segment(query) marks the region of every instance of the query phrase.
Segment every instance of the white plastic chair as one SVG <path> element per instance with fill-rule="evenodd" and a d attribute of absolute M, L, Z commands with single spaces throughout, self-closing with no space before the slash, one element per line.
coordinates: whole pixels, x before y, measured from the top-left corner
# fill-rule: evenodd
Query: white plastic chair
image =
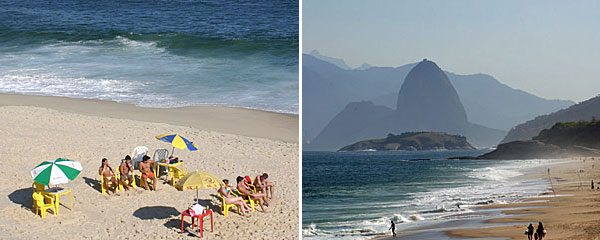
<path fill-rule="evenodd" d="M 135 147 L 131 155 L 132 160 L 131 160 L 135 170 L 138 170 L 139 168 L 139 162 L 141 162 L 142 161 L 144 156 L 147 155 L 148 151 L 148 148 L 144 146 L 139 146 Z"/>

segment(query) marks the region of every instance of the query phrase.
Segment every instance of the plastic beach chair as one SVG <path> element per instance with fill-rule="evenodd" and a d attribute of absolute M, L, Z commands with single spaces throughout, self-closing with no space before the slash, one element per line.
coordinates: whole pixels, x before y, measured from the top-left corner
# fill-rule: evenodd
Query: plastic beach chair
<path fill-rule="evenodd" d="M 45 218 L 45 214 L 48 209 L 52 209 L 53 210 L 53 214 L 56 215 L 56 207 L 55 205 L 52 197 L 47 196 L 40 192 L 35 192 L 31 195 L 34 201 L 34 210 L 37 216 L 38 212 L 41 212 L 38 214 L 42 217 L 40 218 Z M 46 203 L 46 200 L 48 200 L 48 203 Z"/>
<path fill-rule="evenodd" d="M 140 163 L 143 159 L 143 156 L 147 155 L 148 151 L 148 148 L 144 146 L 139 146 L 135 147 L 131 155 L 132 160 L 131 161 L 134 167 L 134 169 L 139 169 L 139 161 Z"/>
<path fill-rule="evenodd" d="M 230 208 L 235 207 L 233 206 L 237 207 L 239 213 L 241 214 L 241 210 L 240 207 L 234 204 L 226 204 L 226 202 L 224 197 L 219 191 L 218 195 L 221 199 L 222 203 L 221 207 L 221 211 L 222 213 L 225 217 L 228 216 L 228 212 Z"/>
<path fill-rule="evenodd" d="M 255 201 L 257 206 L 259 204 L 257 200 L 253 200 L 249 195 L 246 195 L 242 193 L 241 192 L 236 190 L 237 191 L 232 191 L 232 195 L 241 197 L 246 203 L 250 204 L 251 208 L 252 208 L 252 212 L 255 212 Z"/>

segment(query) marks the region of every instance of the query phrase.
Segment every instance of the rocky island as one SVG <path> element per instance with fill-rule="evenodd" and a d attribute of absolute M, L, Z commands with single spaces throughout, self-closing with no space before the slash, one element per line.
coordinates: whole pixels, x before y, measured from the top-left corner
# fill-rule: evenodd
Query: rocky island
<path fill-rule="evenodd" d="M 401 150 L 417 151 L 422 150 L 438 150 L 445 149 L 468 150 L 476 149 L 466 140 L 466 137 L 458 135 L 451 135 L 439 132 L 406 132 L 399 135 L 388 134 L 386 138 L 380 139 L 375 139 L 360 141 L 342 148 L 337 151 L 359 151 L 374 150 L 378 151 Z"/>

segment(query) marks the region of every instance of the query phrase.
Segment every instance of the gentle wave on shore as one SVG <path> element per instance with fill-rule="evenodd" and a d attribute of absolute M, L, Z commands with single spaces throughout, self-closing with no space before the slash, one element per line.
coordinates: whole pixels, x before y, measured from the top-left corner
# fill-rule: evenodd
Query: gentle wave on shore
<path fill-rule="evenodd" d="M 0 9 L 0 92 L 34 95 L 46 95 L 107 100 L 134 104 L 139 106 L 165 108 L 200 105 L 243 107 L 283 113 L 298 114 L 299 103 L 298 58 L 299 44 L 297 2 L 281 0 L 273 2 L 262 3 L 250 2 L 229 5 L 208 2 L 130 3 L 113 2 L 93 3 L 78 3 L 16 2 Z M 187 16 L 184 22 L 177 16 Z"/>
<path fill-rule="evenodd" d="M 552 163 L 555 160 L 519 160 L 501 161 L 479 160 L 447 160 L 448 157 L 480 154 L 488 150 L 471 151 L 384 152 L 337 153 L 325 152 L 303 152 L 303 237 L 309 239 L 325 239 L 333 237 L 345 239 L 364 239 L 391 233 L 388 229 L 392 219 L 397 225 L 398 231 L 461 219 L 479 218 L 490 213 L 480 211 L 475 207 L 484 205 L 509 203 L 535 196 L 548 190 L 547 179 L 521 177 L 526 173 Z M 432 160 L 411 161 L 411 159 L 430 159 Z"/>

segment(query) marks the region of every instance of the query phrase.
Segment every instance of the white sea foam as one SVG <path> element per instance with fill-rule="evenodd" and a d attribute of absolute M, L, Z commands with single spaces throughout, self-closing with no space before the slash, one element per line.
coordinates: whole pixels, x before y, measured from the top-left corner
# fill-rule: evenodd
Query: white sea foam
<path fill-rule="evenodd" d="M 346 239 L 363 239 L 366 235 L 355 231 L 344 231 L 344 229 L 372 229 L 378 234 L 384 234 L 390 226 L 390 220 L 395 222 L 400 231 L 417 225 L 440 222 L 456 219 L 468 218 L 481 215 L 472 213 L 479 211 L 475 207 L 479 205 L 498 204 L 504 204 L 535 196 L 540 193 L 547 191 L 547 183 L 545 179 L 517 178 L 530 169 L 555 163 L 553 161 L 541 160 L 535 160 L 527 161 L 522 160 L 518 161 L 507 161 L 481 168 L 477 168 L 466 173 L 465 179 L 476 179 L 474 183 L 468 183 L 462 186 L 432 190 L 427 192 L 411 193 L 409 199 L 398 202 L 375 204 L 383 210 L 379 213 L 361 214 L 356 218 L 373 218 L 369 220 L 355 221 L 348 221 L 341 223 L 332 223 L 325 226 L 331 230 L 329 237 L 342 237 Z M 401 209 L 402 212 L 386 213 L 386 209 Z M 315 236 L 303 235 L 303 237 L 311 239 Z M 318 235 L 317 240 L 326 235 Z"/>
<path fill-rule="evenodd" d="M 15 51 L 0 52 L 0 92 L 74 97 L 107 100 L 129 103 L 145 107 L 174 107 L 204 105 L 239 107 L 294 114 L 298 113 L 298 92 L 299 84 L 296 70 L 272 64 L 273 59 L 260 55 L 254 55 L 241 58 L 222 57 L 213 55 L 199 58 L 172 54 L 156 42 L 135 40 L 121 35 L 111 39 L 80 40 L 75 42 L 59 41 Z"/>

